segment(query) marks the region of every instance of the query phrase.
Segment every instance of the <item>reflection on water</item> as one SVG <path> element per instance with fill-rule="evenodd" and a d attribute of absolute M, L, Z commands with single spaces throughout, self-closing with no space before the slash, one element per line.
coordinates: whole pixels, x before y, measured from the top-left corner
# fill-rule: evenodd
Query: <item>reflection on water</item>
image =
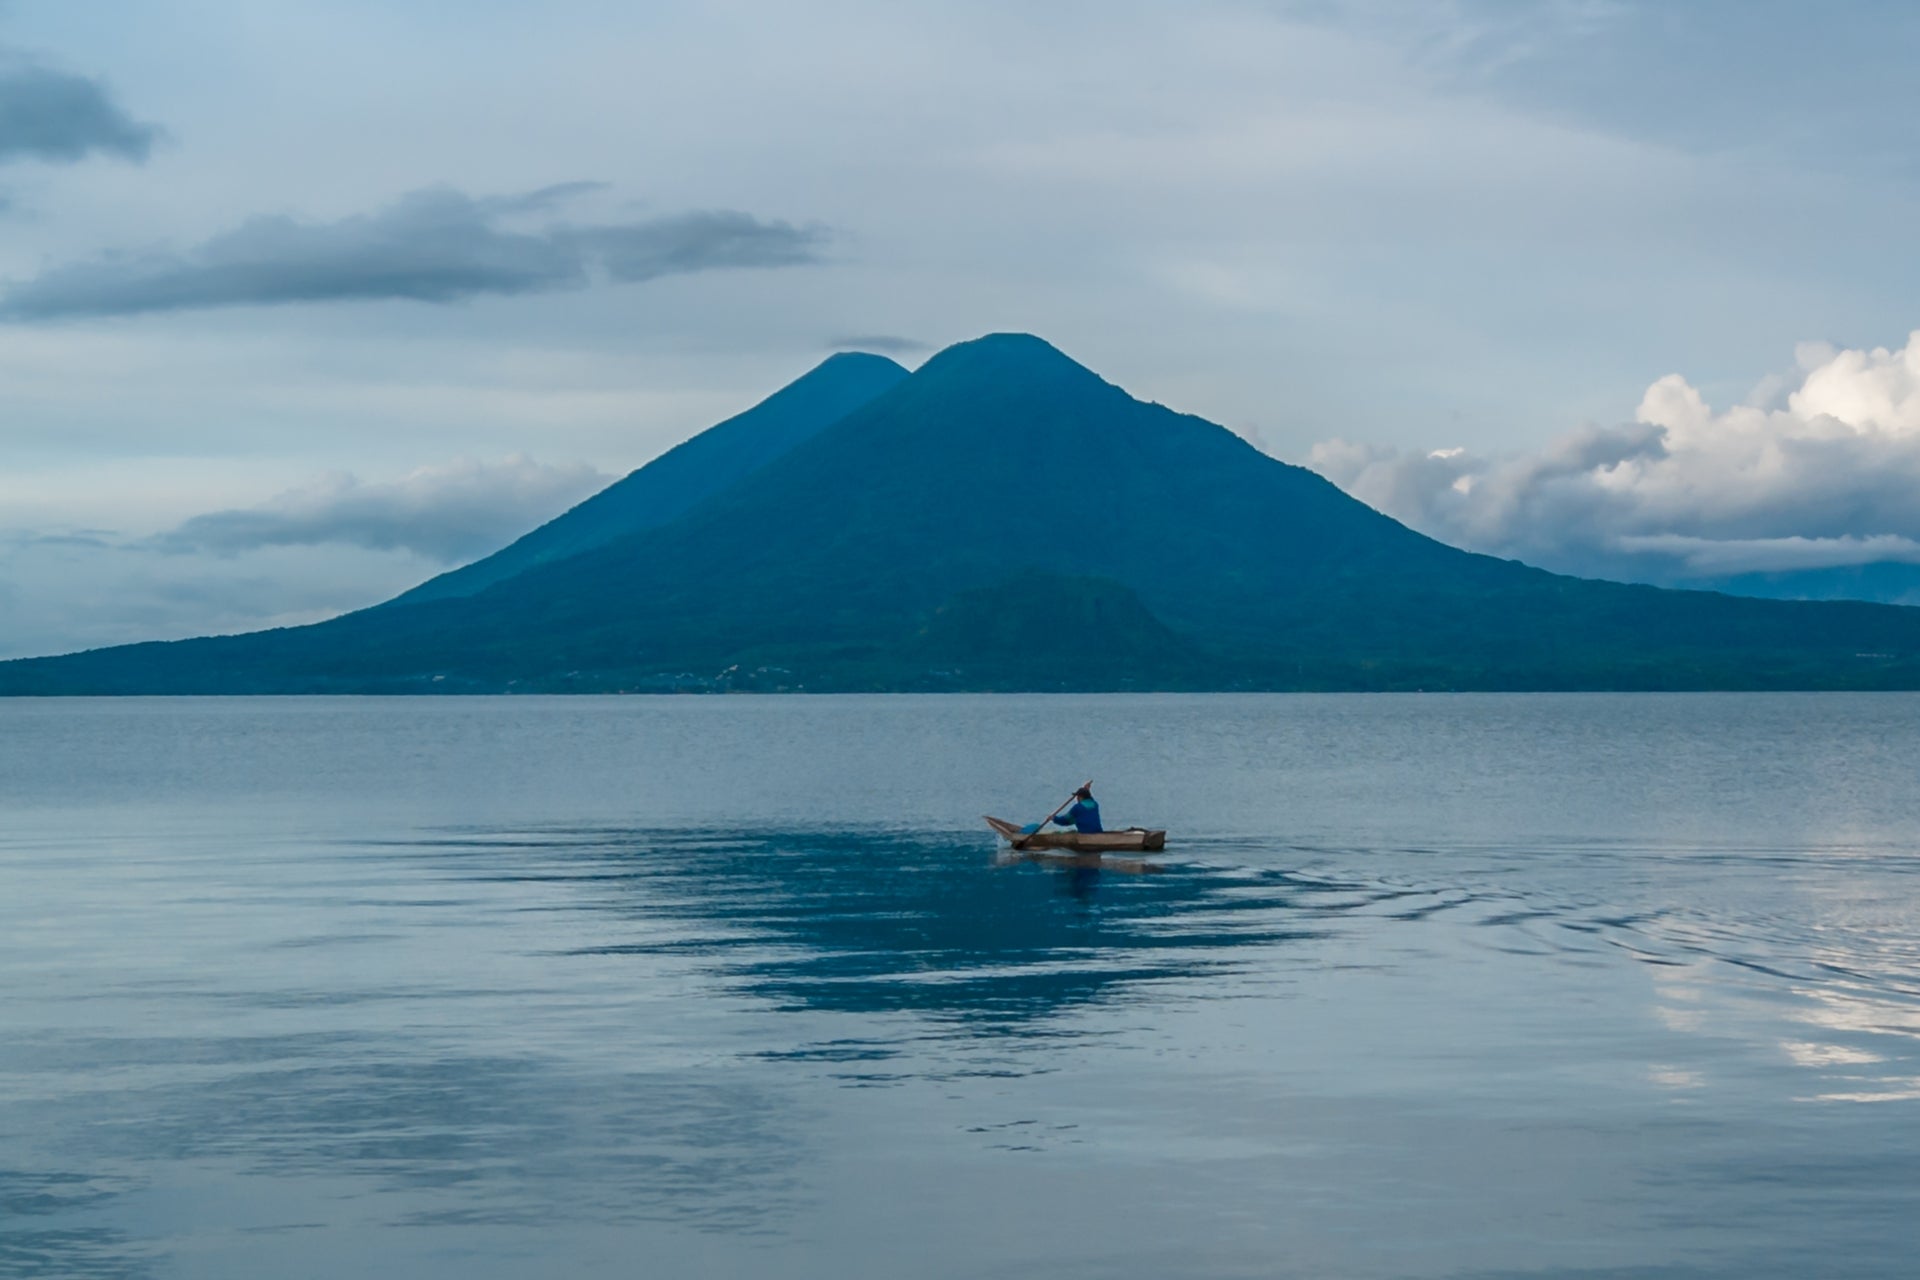
<path fill-rule="evenodd" d="M 616 917 L 619 940 L 579 949 L 582 954 L 676 954 L 699 958 L 704 970 L 731 990 L 758 996 L 780 1008 L 872 1013 L 912 1012 L 966 1035 L 1020 1034 L 1029 1025 L 1146 982 L 1197 976 L 1248 962 L 1261 947 L 1312 937 L 1313 899 L 1353 893 L 1353 887 L 1306 880 L 1282 871 L 1230 874 L 1193 868 L 1152 880 L 1081 867 L 997 867 L 980 836 L 917 837 L 898 833 L 639 832 L 603 829 L 544 833 L 535 844 L 503 845 L 498 839 L 443 845 L 464 864 L 460 875 L 593 886 L 595 910 Z"/>
<path fill-rule="evenodd" d="M 142 1276 L 175 1270 L 169 1222 L 184 1198 L 221 1223 L 213 1251 L 234 1260 L 282 1257 L 277 1239 L 422 1232 L 484 1272 L 478 1238 L 669 1227 L 727 1241 L 794 1242 L 823 1207 L 814 1171 L 877 1137 L 820 1090 L 940 1088 L 953 1120 L 932 1141 L 1008 1156 L 1083 1152 L 1113 1134 L 1059 1099 L 1020 1115 L 983 1105 L 996 1082 L 1092 1070 L 1099 1088 L 1114 1088 L 1113 1061 L 1171 1088 L 1224 1094 L 1234 1115 L 1276 1106 L 1245 1091 L 1293 1087 L 1320 1108 L 1438 1096 L 1530 1131 L 1587 1128 L 1638 1090 L 1624 1078 L 1555 1085 L 1622 1054 L 1655 1095 L 1712 1116 L 1688 1124 L 1652 1187 L 1711 1206 L 1735 1187 L 1754 1197 L 1753 1152 L 1728 1136 L 1756 1105 L 1910 1103 L 1920 1096 L 1920 983 L 1910 942 L 1886 931 L 1886 915 L 1781 889 L 1830 874 L 1831 857 L 1620 848 L 1306 849 L 1191 840 L 1150 877 L 996 859 L 984 837 L 875 830 L 636 829 L 600 825 L 429 833 L 406 841 L 341 841 L 309 850 L 294 868 L 256 854 L 239 883 L 175 885 L 184 902 L 271 917 L 235 972 L 186 951 L 170 966 L 121 972 L 122 991 L 65 990 L 66 1007 L 109 1000 L 102 1020 L 42 1015 L 0 1053 L 15 1095 L 6 1116 L 40 1161 L 0 1173 L 0 1276 Z M 1843 1155 L 1795 1155 L 1762 1182 L 1797 1196 L 1886 1198 L 1909 1210 L 1920 1156 L 1854 1132 Z M 1200 1148 L 1256 1169 L 1278 1155 L 1228 1122 Z M 1849 870 L 1888 889 L 1914 872 L 1905 853 L 1850 851 Z M 1257 1022 L 1223 1038 L 1199 1012 L 1216 1004 Z M 1866 1276 L 1890 1256 L 1870 1232 L 1850 1249 Z M 1310 1149 L 1350 1135 L 1289 1114 Z M 1446 1016 L 1380 994 L 1397 977 Z M 1155 1142 L 1181 1154 L 1180 1108 Z M 1155 1024 L 1196 1020 L 1199 1048 Z M 1208 1051 L 1234 1064 L 1224 1078 L 1191 1061 Z M 1325 1055 L 1272 1042 L 1317 1035 Z M 1670 1124 L 1627 1123 L 1638 1143 Z M 1350 1020 L 1388 1024 L 1352 1041 Z M 1490 1108 L 1488 1080 L 1510 1095 Z"/>
<path fill-rule="evenodd" d="M 1421 840 L 1305 841 L 1278 833 L 1330 827 L 1294 794 L 1263 837 L 1192 827 L 1146 875 L 998 859 L 987 832 L 902 830 L 894 817 L 648 822 L 557 816 L 538 803 L 507 820 L 369 821 L 322 804 L 297 812 L 233 803 L 95 814 L 92 796 L 0 841 L 0 1277 L 447 1275 L 1140 1276 L 1887 1276 L 1907 1274 L 1920 1215 L 1920 824 L 1783 838 L 1777 823 L 1671 818 L 1685 839 L 1556 819 L 1521 841 L 1513 813 L 1467 822 L 1434 807 Z M 549 761 L 593 759 L 565 716 L 517 747 Z M 1381 807 L 1405 798 L 1438 748 L 1381 775 Z M 1352 751 L 1372 769 L 1385 758 L 1362 700 Z M 973 711 L 984 737 L 1026 712 L 1012 700 Z M 1646 732 L 1631 715 L 1609 730 L 1624 755 Z M 1490 702 L 1487 725 L 1510 725 L 1520 711 Z"/>

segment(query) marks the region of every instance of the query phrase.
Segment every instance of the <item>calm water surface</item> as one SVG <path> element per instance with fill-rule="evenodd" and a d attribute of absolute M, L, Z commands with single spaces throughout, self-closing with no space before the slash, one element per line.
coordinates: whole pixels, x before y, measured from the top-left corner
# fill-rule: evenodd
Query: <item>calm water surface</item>
<path fill-rule="evenodd" d="M 1920 1271 L 1920 698 L 1901 696 L 1382 696 L 0 701 L 0 1277 L 672 1276 L 925 1277 L 1898 1277 Z M 1111 823 L 1151 822 L 1175 833 L 1157 877 L 995 866 L 983 811 L 1031 821 L 1091 774 Z"/>

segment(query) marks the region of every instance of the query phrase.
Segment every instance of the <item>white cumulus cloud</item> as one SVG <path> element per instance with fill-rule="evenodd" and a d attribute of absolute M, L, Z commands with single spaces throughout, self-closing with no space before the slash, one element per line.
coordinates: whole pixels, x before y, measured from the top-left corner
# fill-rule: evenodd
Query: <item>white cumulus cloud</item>
<path fill-rule="evenodd" d="M 1793 374 L 1775 380 L 1759 401 L 1718 409 L 1678 373 L 1650 385 L 1628 425 L 1574 430 L 1536 452 L 1485 457 L 1454 447 L 1408 452 L 1331 440 L 1313 447 L 1309 464 L 1357 497 L 1431 536 L 1462 546 L 1568 572 L 1673 581 L 1738 573 L 1787 571 L 1889 562 L 1920 563 L 1920 330 L 1902 348 L 1862 350 L 1803 345 Z"/>

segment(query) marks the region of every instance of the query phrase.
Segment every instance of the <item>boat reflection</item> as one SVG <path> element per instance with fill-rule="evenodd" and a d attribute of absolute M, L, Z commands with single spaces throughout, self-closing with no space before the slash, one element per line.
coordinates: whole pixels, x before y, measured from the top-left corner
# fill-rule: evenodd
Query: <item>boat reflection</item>
<path fill-rule="evenodd" d="M 1165 864 L 1142 859 L 1118 857 L 1096 853 L 1061 853 L 1033 850 L 1003 849 L 994 855 L 994 866 L 1001 867 L 1032 865 L 1093 873 L 1095 879 L 1100 871 L 1110 871 L 1122 874 L 1160 874 L 1167 869 Z"/>
<path fill-rule="evenodd" d="M 933 836 L 886 831 L 649 830 L 596 828 L 544 833 L 540 839 L 484 842 L 492 869 L 482 872 L 463 856 L 464 875 L 575 879 L 592 888 L 591 910 L 623 916 L 628 937 L 583 948 L 579 954 L 668 954 L 695 958 L 715 981 L 787 1007 L 863 1013 L 908 1011 L 971 1023 L 974 1031 L 1017 1031 L 1024 1024 L 1123 993 L 1138 984 L 1200 975 L 1246 963 L 1259 948 L 1322 936 L 1312 904 L 1353 887 L 1266 872 L 1038 855 L 996 856 L 972 833 Z"/>

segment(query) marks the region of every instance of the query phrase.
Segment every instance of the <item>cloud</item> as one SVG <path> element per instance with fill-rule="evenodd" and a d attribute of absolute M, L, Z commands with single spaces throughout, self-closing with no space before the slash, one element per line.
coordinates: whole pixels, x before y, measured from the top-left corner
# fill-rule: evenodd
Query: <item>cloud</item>
<path fill-rule="evenodd" d="M 817 260 L 825 231 L 730 211 L 695 212 L 633 223 L 578 227 L 559 222 L 520 230 L 513 219 L 547 213 L 598 184 L 569 183 L 504 198 L 477 198 L 444 186 L 412 192 L 381 211 L 328 222 L 306 222 L 285 215 L 258 216 L 185 252 L 124 253 L 52 268 L 0 294 L 0 315 L 23 320 L 119 315 L 233 306 L 390 299 L 450 304 L 482 295 L 517 295 L 584 287 L 596 270 L 624 284 L 707 270 L 795 265 Z"/>
<path fill-rule="evenodd" d="M 1868 21 L 1824 22 L 1783 21 L 1791 10 L 1774 3 L 1671 4 L 1658 0 L 1440 0 L 1280 0 L 1296 19 L 1366 34 L 1403 50 L 1411 67 L 1456 91 L 1492 97 L 1520 109 L 1700 153 L 1766 153 L 1829 169 L 1863 163 L 1913 176 L 1915 160 L 1905 140 L 1884 128 L 1889 88 L 1910 104 L 1905 73 L 1920 26 L 1920 11 L 1899 0 L 1867 0 Z M 1782 92 L 1783 87 L 1817 85 L 1819 92 Z"/>
<path fill-rule="evenodd" d="M 1313 448 L 1309 464 L 1362 500 L 1443 541 L 1564 571 L 1658 581 L 1920 560 L 1920 330 L 1900 349 L 1842 350 L 1816 344 L 1801 347 L 1796 373 L 1776 380 L 1763 400 L 1716 411 L 1680 374 L 1665 376 L 1650 385 L 1629 426 L 1583 428 L 1534 453 L 1486 457 L 1455 448 L 1412 452 L 1327 441 Z"/>
<path fill-rule="evenodd" d="M 831 339 L 826 344 L 831 350 L 855 350 L 867 352 L 893 354 L 912 354 L 929 350 L 931 345 L 922 341 L 902 336 L 881 334 L 839 336 Z"/>
<path fill-rule="evenodd" d="M 0 660 L 117 644 L 305 624 L 390 598 L 434 571 L 413 554 L 338 547 L 271 547 L 239 557 L 165 556 L 140 543 L 67 540 L 17 531 L 0 531 Z"/>
<path fill-rule="evenodd" d="M 466 459 L 420 469 L 396 482 L 367 483 L 345 474 L 330 475 L 252 507 L 198 515 L 157 536 L 87 527 L 0 528 L 0 659 L 139 641 L 303 625 L 388 599 L 449 564 L 493 551 L 599 488 L 611 478 L 586 465 L 545 466 L 518 454 L 490 464 Z"/>
<path fill-rule="evenodd" d="M 98 80 L 42 67 L 17 55 L 0 55 L 0 163 L 24 158 L 71 164 L 98 153 L 134 162 L 145 161 L 159 133 L 157 127 L 136 121 L 119 106 Z"/>
<path fill-rule="evenodd" d="M 396 483 L 365 483 L 348 473 L 336 473 L 301 488 L 286 491 L 258 506 L 200 514 L 149 540 L 151 547 L 171 553 L 209 552 L 230 556 L 266 547 L 340 545 L 377 550 L 407 550 L 447 565 L 491 553 L 605 485 L 612 478 L 587 465 L 546 466 L 518 453 L 494 464 L 464 458 L 442 466 L 421 468 Z"/>
<path fill-rule="evenodd" d="M 723 210 L 690 213 L 645 223 L 583 229 L 572 234 L 589 259 L 597 259 L 612 279 L 621 282 L 641 282 L 669 275 L 723 268 L 776 267 L 815 262 L 822 235 L 817 229 L 799 228 L 782 221 L 762 221 L 744 213 Z"/>
<path fill-rule="evenodd" d="M 113 536 L 109 531 L 85 530 L 37 535 L 30 535 L 23 539 L 12 539 L 28 545 L 45 546 L 110 547 L 117 544 Z"/>
<path fill-rule="evenodd" d="M 1846 567 L 1872 563 L 1920 564 L 1920 540 L 1892 535 L 1822 538 L 1790 537 L 1722 540 L 1674 534 L 1657 535 L 1625 535 L 1616 544 L 1630 554 L 1646 553 L 1678 559 L 1688 573 L 1706 577 L 1757 572 L 1771 573 Z"/>

